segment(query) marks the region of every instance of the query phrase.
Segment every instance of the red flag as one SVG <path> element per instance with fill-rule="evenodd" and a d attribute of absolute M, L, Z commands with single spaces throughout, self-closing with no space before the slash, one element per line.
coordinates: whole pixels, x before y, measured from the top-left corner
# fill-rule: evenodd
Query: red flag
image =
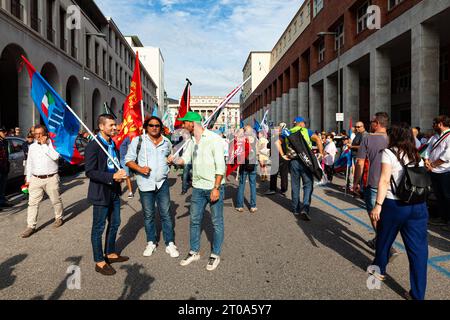
<path fill-rule="evenodd" d="M 180 103 L 178 113 L 176 118 L 175 119 L 175 123 L 174 128 L 177 129 L 181 128 L 183 124 L 184 123 L 178 120 L 179 118 L 183 118 L 186 114 L 186 113 L 190 111 L 190 86 L 191 84 L 189 80 L 187 80 L 188 82 L 185 88 L 182 96 L 180 100 Z"/>
<path fill-rule="evenodd" d="M 247 159 L 250 153 L 250 144 L 248 140 L 248 139 L 242 137 L 240 138 L 235 137 L 233 147 L 234 148 L 230 148 L 230 154 L 229 159 L 232 159 L 230 163 L 228 165 L 227 163 L 227 168 L 226 177 L 227 177 L 235 171 L 236 171 L 239 166 L 240 165 L 244 163 L 245 163 L 245 159 Z"/>
<path fill-rule="evenodd" d="M 118 135 L 113 138 L 118 148 L 126 138 L 126 137 L 130 137 L 131 140 L 138 136 L 142 135 L 143 121 L 142 116 L 140 108 L 140 103 L 142 99 L 142 90 L 140 74 L 140 65 L 138 51 L 136 57 L 134 73 L 131 81 L 130 88 L 130 92 L 124 103 L 123 116 L 123 121 L 121 130 Z"/>

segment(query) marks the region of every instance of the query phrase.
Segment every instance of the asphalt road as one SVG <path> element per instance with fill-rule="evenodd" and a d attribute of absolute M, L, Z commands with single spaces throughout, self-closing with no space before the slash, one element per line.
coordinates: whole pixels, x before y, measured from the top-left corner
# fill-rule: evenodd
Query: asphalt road
<path fill-rule="evenodd" d="M 409 289 L 408 259 L 404 252 L 388 268 L 389 277 L 379 290 L 368 290 L 366 269 L 371 264 L 373 253 L 364 242 L 374 236 L 361 201 L 344 195 L 338 186 L 315 189 L 310 223 L 298 220 L 289 212 L 290 200 L 280 195 L 269 197 L 261 196 L 268 188 L 268 183 L 258 185 L 257 214 L 239 213 L 234 210 L 234 199 L 237 189 L 234 179 L 227 185 L 225 205 L 225 238 L 221 263 L 215 272 L 206 271 L 206 266 L 212 240 L 212 226 L 210 216 L 206 214 L 201 243 L 201 260 L 183 268 L 178 263 L 189 251 L 189 210 L 190 192 L 185 196 L 180 196 L 181 180 L 173 173 L 170 179 L 172 206 L 175 224 L 176 243 L 181 253 L 180 259 L 169 258 L 162 241 L 155 254 L 148 259 L 142 256 L 146 244 L 139 195 L 129 201 L 124 193 L 122 209 L 122 222 L 118 237 L 118 246 L 124 255 L 130 256 L 130 262 L 115 266 L 118 272 L 114 277 L 104 277 L 95 272 L 90 241 L 92 210 L 86 200 L 88 181 L 81 172 L 78 176 L 63 177 L 62 184 L 66 223 L 59 229 L 52 228 L 53 212 L 48 199 L 41 203 L 38 232 L 28 239 L 18 237 L 26 226 L 26 201 L 22 198 L 15 199 L 13 208 L 0 212 L 0 299 L 221 299 L 240 300 L 244 299 L 283 300 L 323 299 L 354 300 L 402 299 L 403 292 Z M 427 299 L 450 299 L 450 235 L 434 227 L 429 233 L 430 257 L 428 276 Z M 81 276 L 80 289 L 70 289 L 67 284 L 69 266 L 78 266 Z M 397 245 L 401 249 L 402 242 L 399 237 Z M 335 183 L 343 184 L 338 178 Z M 250 195 L 247 188 L 246 199 Z"/>

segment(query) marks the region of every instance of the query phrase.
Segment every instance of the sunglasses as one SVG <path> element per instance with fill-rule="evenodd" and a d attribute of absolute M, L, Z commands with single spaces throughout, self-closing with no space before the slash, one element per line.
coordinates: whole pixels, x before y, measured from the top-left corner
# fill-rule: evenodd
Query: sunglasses
<path fill-rule="evenodd" d="M 160 128 L 161 127 L 158 123 L 158 125 L 149 124 L 148 127 L 153 128 Z"/>
<path fill-rule="evenodd" d="M 354 128 L 362 128 L 364 126 L 357 126 Z"/>

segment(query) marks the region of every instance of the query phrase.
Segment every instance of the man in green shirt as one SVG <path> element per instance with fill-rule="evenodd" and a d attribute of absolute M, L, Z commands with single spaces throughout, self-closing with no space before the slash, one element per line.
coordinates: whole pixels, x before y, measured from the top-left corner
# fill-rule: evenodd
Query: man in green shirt
<path fill-rule="evenodd" d="M 201 227 L 204 214 L 207 205 L 209 204 L 214 228 L 214 236 L 212 252 L 207 265 L 207 270 L 211 271 L 215 270 L 220 262 L 220 257 L 224 236 L 223 204 L 224 198 L 224 177 L 226 170 L 223 141 L 220 136 L 202 127 L 202 118 L 198 113 L 192 112 L 188 112 L 184 118 L 177 119 L 184 122 L 184 126 L 193 136 L 183 153 L 183 156 L 177 160 L 172 156 L 168 158 L 169 163 L 174 163 L 181 166 L 192 164 L 192 175 L 193 187 L 190 212 L 190 244 L 191 250 L 185 259 L 180 262 L 181 266 L 188 266 L 191 262 L 200 260 L 200 249 Z"/>

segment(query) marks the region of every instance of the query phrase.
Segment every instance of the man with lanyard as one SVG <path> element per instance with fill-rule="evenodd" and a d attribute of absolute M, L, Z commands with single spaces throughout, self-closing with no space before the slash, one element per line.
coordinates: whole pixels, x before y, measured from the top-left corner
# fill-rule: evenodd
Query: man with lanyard
<path fill-rule="evenodd" d="M 102 149 L 97 141 L 93 140 L 86 146 L 85 153 L 85 167 L 86 175 L 90 180 L 88 192 L 88 200 L 93 206 L 93 220 L 91 237 L 95 266 L 95 271 L 103 275 L 108 276 L 114 275 L 116 271 L 110 264 L 117 263 L 128 261 L 128 257 L 120 256 L 116 251 L 116 236 L 121 222 L 120 215 L 121 201 L 120 203 L 121 187 L 120 183 L 127 178 L 126 172 L 122 169 L 118 171 L 116 167 L 119 163 L 119 153 L 112 138 L 116 133 L 116 125 L 115 118 L 109 114 L 104 114 L 99 116 L 97 122 L 100 132 L 96 137 L 103 147 Z M 108 221 L 105 243 L 105 256 L 103 251 L 102 238 L 106 223 Z M 104 151 L 103 149 L 107 150 L 108 156 Z"/>
<path fill-rule="evenodd" d="M 426 166 L 431 175 L 433 185 L 433 189 L 438 201 L 440 218 L 430 219 L 430 224 L 439 226 L 443 226 L 444 231 L 450 231 L 450 177 L 450 118 L 444 115 L 436 118 L 433 122 L 433 128 L 437 134 L 430 139 L 428 147 L 424 156 Z"/>
<path fill-rule="evenodd" d="M 312 220 L 309 215 L 314 185 L 314 179 L 313 174 L 305 164 L 299 159 L 294 157 L 290 162 L 290 166 L 292 189 L 292 208 L 294 216 L 298 216 L 303 220 L 308 221 Z M 290 130 L 290 134 L 295 134 L 300 131 L 309 148 L 312 149 L 312 141 L 316 142 L 320 155 L 324 157 L 324 150 L 322 141 L 318 135 L 311 130 L 306 128 L 306 123 L 305 119 L 301 117 L 297 117 L 294 121 L 295 127 Z M 300 184 L 303 183 L 303 206 L 300 201 Z M 281 155 L 284 159 L 286 155 L 282 154 Z"/>
<path fill-rule="evenodd" d="M 193 169 L 193 187 L 190 212 L 190 251 L 186 258 L 179 263 L 183 266 L 188 266 L 191 262 L 200 260 L 200 245 L 202 221 L 206 207 L 209 203 L 214 231 L 214 235 L 211 254 L 206 269 L 211 272 L 216 269 L 220 262 L 220 258 L 224 237 L 224 222 L 223 215 L 224 189 L 226 168 L 224 156 L 224 150 L 223 143 L 220 136 L 202 127 L 202 118 L 198 113 L 192 112 L 188 112 L 184 118 L 178 119 L 184 122 L 185 128 L 194 136 L 184 152 L 182 159 L 177 159 L 175 164 L 180 165 L 192 163 Z M 174 157 L 170 156 L 168 160 L 170 164 L 176 161 Z"/>
<path fill-rule="evenodd" d="M 166 248 L 166 252 L 173 258 L 179 257 L 179 253 L 174 243 L 174 229 L 170 214 L 170 195 L 169 184 L 167 180 L 170 169 L 167 162 L 167 158 L 171 154 L 172 146 L 170 140 L 162 135 L 163 125 L 162 121 L 157 117 L 153 116 L 144 122 L 147 134 L 138 138 L 133 139 L 128 150 L 125 160 L 126 165 L 132 170 L 137 173 L 137 182 L 144 214 L 144 222 L 147 239 L 147 246 L 143 254 L 146 257 L 150 257 L 156 249 L 157 245 L 156 216 L 156 211 L 155 204 L 157 204 L 159 211 Z"/>

